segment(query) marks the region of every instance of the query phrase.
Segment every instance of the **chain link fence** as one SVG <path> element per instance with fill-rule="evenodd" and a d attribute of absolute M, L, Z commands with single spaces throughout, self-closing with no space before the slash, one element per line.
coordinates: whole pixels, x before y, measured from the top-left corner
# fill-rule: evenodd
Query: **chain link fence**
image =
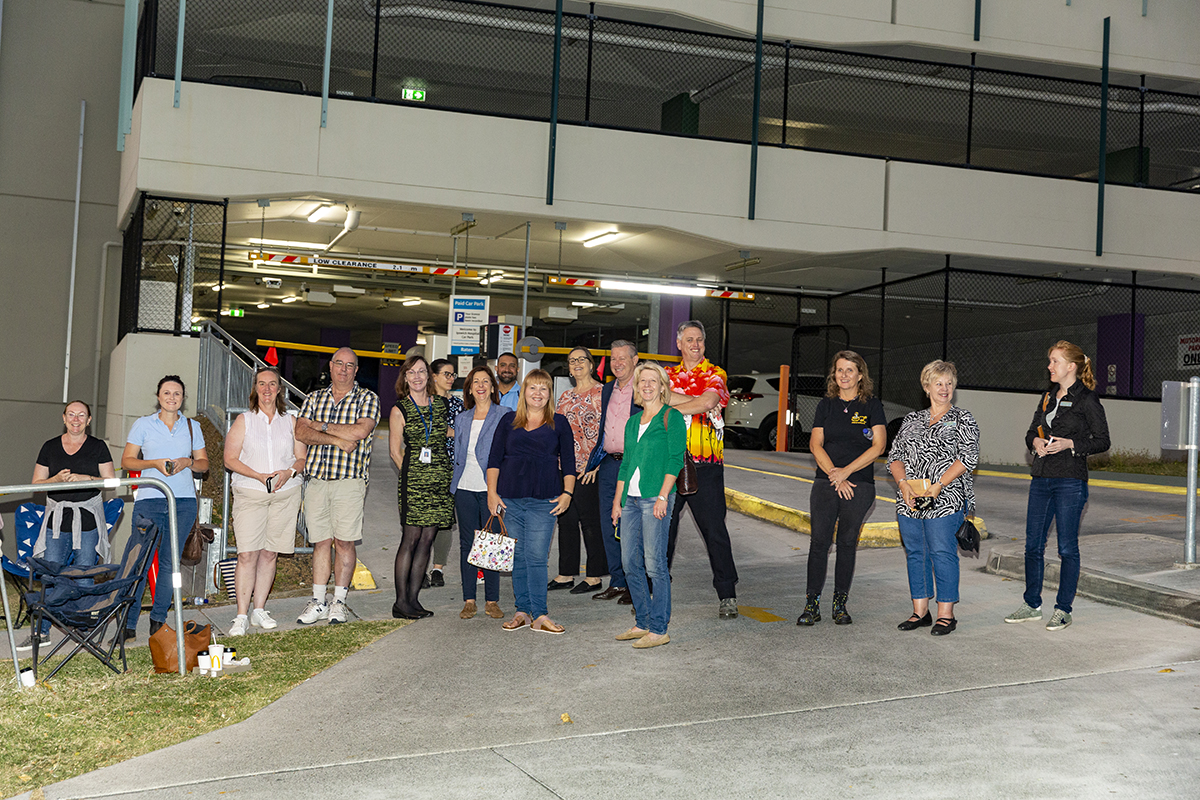
<path fill-rule="evenodd" d="M 1093 181 L 1098 175 L 1100 84 L 957 64 L 854 53 L 769 40 L 764 42 L 759 136 L 762 144 Z M 335 0 L 331 36 L 329 96 L 536 120 L 550 119 L 556 16 L 550 11 L 463 0 Z M 753 136 L 754 38 L 704 33 L 568 12 L 563 16 L 559 118 L 565 123 L 744 142 Z M 194 0 L 187 7 L 181 79 L 315 95 L 322 93 L 327 11 L 326 0 Z M 1200 96 L 1113 84 L 1108 95 L 1107 182 L 1186 191 L 1200 190 Z M 179 5 L 168 0 L 145 0 L 138 40 L 138 76 L 174 77 Z"/>
<path fill-rule="evenodd" d="M 143 194 L 124 236 L 118 339 L 131 332 L 189 333 L 203 319 L 214 320 L 219 316 L 224 268 L 224 253 L 226 222 L 226 203 L 166 198 Z"/>

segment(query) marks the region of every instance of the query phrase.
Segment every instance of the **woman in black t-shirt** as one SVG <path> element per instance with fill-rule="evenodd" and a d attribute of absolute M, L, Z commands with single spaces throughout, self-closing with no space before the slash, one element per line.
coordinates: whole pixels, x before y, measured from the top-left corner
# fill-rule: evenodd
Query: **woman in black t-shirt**
<path fill-rule="evenodd" d="M 852 624 L 846 608 L 861 527 L 875 498 L 873 463 L 886 448 L 886 420 L 881 402 L 872 396 L 873 388 L 865 361 L 855 352 L 846 350 L 836 353 L 827 380 L 827 394 L 820 402 L 815 413 L 809 446 L 818 466 L 810 497 L 811 533 L 807 570 L 806 605 L 796 624 L 809 627 L 820 620 L 820 596 L 825 583 L 830 549 L 836 528 L 837 553 L 832 618 L 837 625 Z"/>
<path fill-rule="evenodd" d="M 72 401 L 64 408 L 63 417 L 66 432 L 45 442 L 36 460 L 32 484 L 61 484 L 115 477 L 114 464 L 106 443 L 86 433 L 91 421 L 90 407 L 82 401 Z M 59 516 L 48 510 L 45 524 L 34 547 L 34 555 L 60 563 L 73 563 L 78 566 L 91 566 L 96 564 L 101 553 L 107 555 L 107 536 L 101 541 L 104 519 L 96 519 L 96 509 L 102 510 L 99 489 L 67 490 L 48 489 L 52 502 L 88 503 L 93 508 L 63 507 Z M 47 618 L 42 625 L 42 641 L 47 642 L 50 624 Z M 80 515 L 79 526 L 80 532 L 79 541 L 75 541 L 75 512 Z M 30 643 L 22 643 L 17 650 L 24 649 Z M 57 524 L 51 524 L 57 515 Z"/>

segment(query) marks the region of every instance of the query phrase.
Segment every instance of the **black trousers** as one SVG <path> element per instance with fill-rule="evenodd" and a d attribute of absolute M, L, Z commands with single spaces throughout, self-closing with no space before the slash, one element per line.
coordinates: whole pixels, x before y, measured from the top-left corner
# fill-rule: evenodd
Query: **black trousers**
<path fill-rule="evenodd" d="M 608 568 L 600 522 L 599 485 L 598 480 L 587 484 L 577 481 L 573 490 L 574 495 L 568 508 L 559 518 L 558 524 L 559 544 L 559 575 L 574 576 L 578 574 L 580 565 L 580 536 L 581 532 L 587 555 L 586 576 L 598 578 L 608 574 Z"/>
<path fill-rule="evenodd" d="M 873 482 L 858 481 L 851 499 L 842 499 L 828 480 L 819 478 L 813 485 L 810 497 L 811 533 L 807 570 L 807 595 L 818 595 L 822 593 L 826 579 L 829 554 L 836 528 L 837 551 L 834 587 L 835 592 L 848 593 L 853 579 L 858 541 L 862 526 L 875 500 L 875 486 Z"/>
<path fill-rule="evenodd" d="M 690 507 L 701 536 L 705 543 L 713 575 L 713 585 L 720 599 L 735 598 L 738 576 L 732 553 L 730 539 L 726 524 L 726 501 L 724 492 L 723 465 L 697 464 L 698 490 L 694 495 L 677 497 L 672 516 L 668 540 L 668 568 L 672 565 L 681 514 L 684 506 Z"/>

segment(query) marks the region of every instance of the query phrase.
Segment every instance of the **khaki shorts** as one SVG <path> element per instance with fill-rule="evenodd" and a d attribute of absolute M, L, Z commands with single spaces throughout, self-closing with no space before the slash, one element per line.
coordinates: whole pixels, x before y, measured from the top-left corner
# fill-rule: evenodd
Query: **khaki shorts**
<path fill-rule="evenodd" d="M 309 543 L 326 541 L 332 538 L 343 541 L 361 542 L 366 484 L 363 479 L 346 479 L 327 481 L 313 478 L 308 481 L 305 491 L 304 504 L 305 519 Z"/>
<path fill-rule="evenodd" d="M 266 550 L 278 553 L 290 554 L 294 552 L 297 520 L 301 499 L 301 487 L 298 482 L 294 487 L 275 493 L 234 487 L 232 514 L 238 553 Z"/>

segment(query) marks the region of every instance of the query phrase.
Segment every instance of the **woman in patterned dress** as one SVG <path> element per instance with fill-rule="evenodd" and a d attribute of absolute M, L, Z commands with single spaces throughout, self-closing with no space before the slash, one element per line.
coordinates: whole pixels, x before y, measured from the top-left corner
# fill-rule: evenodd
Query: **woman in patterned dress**
<path fill-rule="evenodd" d="M 941 636 L 953 632 L 957 625 L 953 607 L 958 600 L 959 566 L 956 533 L 964 518 L 974 507 L 972 473 L 979 460 L 979 427 L 970 412 L 952 405 L 957 376 L 954 363 L 938 360 L 926 364 L 921 373 L 921 385 L 930 398 L 930 408 L 906 415 L 889 454 L 888 467 L 898 485 L 896 508 L 900 533 L 907 557 L 907 569 L 914 614 L 897 626 L 901 631 L 933 626 L 930 634 Z M 936 625 L 929 612 L 929 599 L 936 594 L 938 610 Z"/>
<path fill-rule="evenodd" d="M 569 589 L 572 594 L 594 593 L 600 590 L 603 577 L 608 571 L 600 525 L 599 491 L 596 477 L 597 469 L 587 473 L 587 462 L 599 439 L 602 385 L 594 378 L 595 361 L 588 348 L 576 347 L 568 355 L 568 366 L 575 385 L 560 396 L 555 410 L 569 421 L 574 436 L 576 467 L 580 479 L 576 487 L 573 502 L 559 518 L 559 575 L 548 583 L 548 590 Z M 575 581 L 580 565 L 580 529 L 587 554 L 586 578 L 576 586 Z"/>
<path fill-rule="evenodd" d="M 402 538 L 395 560 L 396 599 L 392 611 L 395 618 L 420 619 L 434 614 L 421 606 L 418 597 L 434 538 L 439 528 L 449 527 L 453 517 L 453 501 L 449 491 L 452 467 L 447 448 L 447 438 L 449 426 L 448 405 L 445 400 L 431 393 L 429 366 L 423 357 L 414 355 L 406 360 L 395 385 L 398 399 L 389 416 L 389 452 L 399 471 L 398 486 L 398 501 Z"/>
<path fill-rule="evenodd" d="M 446 400 L 449 408 L 450 427 L 464 409 L 464 402 L 462 398 L 451 394 L 457 376 L 455 368 L 450 360 L 441 358 L 433 361 L 430 365 L 432 389 L 436 395 Z M 451 529 L 441 529 L 436 536 L 433 544 L 432 569 L 423 583 L 423 588 L 444 586 L 444 570 L 452 538 Z M 455 437 L 451 435 L 447 439 L 447 450 L 453 466 Z"/>

